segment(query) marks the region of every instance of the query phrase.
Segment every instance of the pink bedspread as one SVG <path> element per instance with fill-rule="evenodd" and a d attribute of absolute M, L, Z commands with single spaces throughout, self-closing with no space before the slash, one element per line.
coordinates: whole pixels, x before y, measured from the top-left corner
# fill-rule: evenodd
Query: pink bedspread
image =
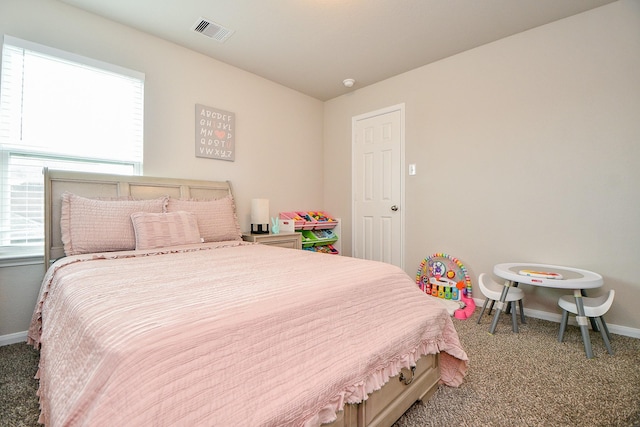
<path fill-rule="evenodd" d="M 71 257 L 59 261 L 47 272 L 29 333 L 29 343 L 41 345 L 40 370 L 41 422 L 53 426 L 145 426 L 260 426 L 315 425 L 333 420 L 344 404 L 358 402 L 404 368 L 413 364 L 422 354 L 441 352 L 441 381 L 454 387 L 461 383 L 468 361 L 448 313 L 436 299 L 425 297 L 404 271 L 386 264 L 345 257 L 233 242 L 186 250 L 112 254 Z"/>

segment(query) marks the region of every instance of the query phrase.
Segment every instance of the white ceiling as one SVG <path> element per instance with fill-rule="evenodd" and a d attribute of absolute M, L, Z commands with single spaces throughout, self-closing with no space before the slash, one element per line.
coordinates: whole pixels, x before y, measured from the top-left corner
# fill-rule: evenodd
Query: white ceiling
<path fill-rule="evenodd" d="M 66 3 L 149 33 L 322 100 L 326 100 L 475 47 L 609 3 L 616 0 L 159 0 L 60 0 Z M 199 18 L 205 18 L 236 32 L 222 43 L 191 30 Z M 341 82 L 348 77 L 357 80 L 351 89 L 345 88 Z"/>

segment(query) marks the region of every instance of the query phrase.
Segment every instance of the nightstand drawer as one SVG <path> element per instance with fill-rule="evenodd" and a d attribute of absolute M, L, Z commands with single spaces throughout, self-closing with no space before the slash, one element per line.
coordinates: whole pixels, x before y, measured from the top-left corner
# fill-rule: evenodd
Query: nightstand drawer
<path fill-rule="evenodd" d="M 265 234 L 259 234 L 243 233 L 242 238 L 244 241 L 255 242 L 268 245 L 286 248 L 297 249 L 302 249 L 301 238 L 301 234 L 296 232 L 293 233 Z"/>

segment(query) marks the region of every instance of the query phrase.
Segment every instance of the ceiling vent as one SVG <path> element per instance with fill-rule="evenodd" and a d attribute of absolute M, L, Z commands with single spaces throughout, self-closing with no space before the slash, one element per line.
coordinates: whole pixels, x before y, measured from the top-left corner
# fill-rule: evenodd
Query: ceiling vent
<path fill-rule="evenodd" d="M 234 31 L 224 27 L 223 26 L 205 18 L 201 18 L 193 25 L 192 30 L 198 33 L 202 34 L 219 42 L 225 42 L 234 32 Z"/>

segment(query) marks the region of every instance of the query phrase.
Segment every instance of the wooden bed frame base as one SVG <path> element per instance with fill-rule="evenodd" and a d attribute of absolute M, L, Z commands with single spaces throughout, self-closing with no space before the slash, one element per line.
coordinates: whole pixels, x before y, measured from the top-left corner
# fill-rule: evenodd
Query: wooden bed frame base
<path fill-rule="evenodd" d="M 66 191 L 88 198 L 129 196 L 138 199 L 151 199 L 167 195 L 172 197 L 181 198 L 213 199 L 232 194 L 230 182 L 226 181 L 209 181 L 101 174 L 59 171 L 45 169 L 45 268 L 48 268 L 51 262 L 64 255 L 60 226 L 61 195 Z M 338 413 L 338 419 L 326 426 L 337 427 L 391 426 L 415 401 L 428 399 L 437 389 L 440 377 L 439 358 L 437 354 L 422 356 L 418 361 L 414 372 L 404 368 L 399 376 L 391 378 L 381 389 L 369 394 L 368 399 L 359 404 L 345 405 L 344 410 Z"/>
<path fill-rule="evenodd" d="M 418 361 L 414 372 L 403 368 L 401 375 L 392 378 L 379 390 L 370 394 L 366 400 L 358 404 L 348 404 L 338 415 L 337 421 L 326 425 L 332 427 L 389 427 L 396 421 L 417 401 L 428 400 L 437 390 L 440 377 L 440 371 L 438 361 L 438 355 L 423 355 Z"/>

